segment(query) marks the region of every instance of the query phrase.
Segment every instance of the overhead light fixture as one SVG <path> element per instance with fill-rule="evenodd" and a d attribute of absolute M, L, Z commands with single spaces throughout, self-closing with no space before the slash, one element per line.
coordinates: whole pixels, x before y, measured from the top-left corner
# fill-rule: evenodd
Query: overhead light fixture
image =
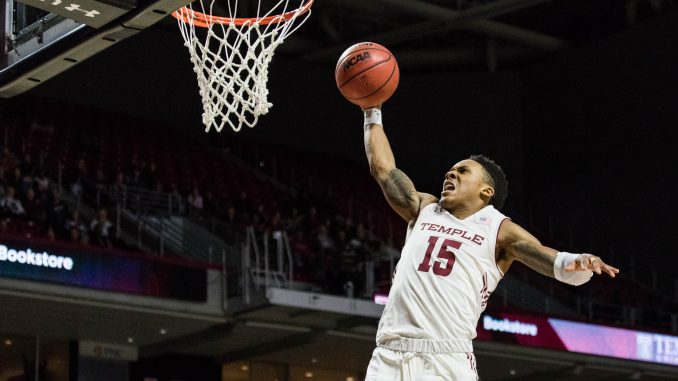
<path fill-rule="evenodd" d="M 134 343 L 134 338 L 130 337 L 129 336 L 127 340 L 128 342 L 129 343 Z"/>
<path fill-rule="evenodd" d="M 305 377 L 307 378 L 311 378 L 313 377 L 313 373 L 311 372 L 305 372 Z"/>
<path fill-rule="evenodd" d="M 160 332 L 161 335 L 163 335 L 167 334 L 167 330 L 163 328 L 161 328 L 159 332 Z"/>
<path fill-rule="evenodd" d="M 516 373 L 516 370 L 512 369 L 508 371 L 510 372 L 509 373 L 511 376 L 516 375 L 517 371 Z"/>
<path fill-rule="evenodd" d="M 245 364 L 241 365 L 240 369 L 243 371 L 247 371 L 249 370 L 249 366 L 248 364 Z"/>
<path fill-rule="evenodd" d="M 313 357 L 315 358 L 311 358 L 311 362 L 315 364 L 316 363 L 318 362 L 317 358 Z"/>
<path fill-rule="evenodd" d="M 13 343 L 10 339 L 6 339 L 4 342 L 5 345 L 7 346 L 11 346 Z"/>

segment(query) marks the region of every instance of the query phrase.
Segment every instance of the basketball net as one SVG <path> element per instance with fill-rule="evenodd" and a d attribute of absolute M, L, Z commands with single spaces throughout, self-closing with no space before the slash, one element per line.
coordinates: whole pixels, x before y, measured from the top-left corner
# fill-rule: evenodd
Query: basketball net
<path fill-rule="evenodd" d="M 196 74 L 203 107 L 202 119 L 208 133 L 213 126 L 219 133 L 227 124 L 237 133 L 243 126 L 254 127 L 260 116 L 266 114 L 273 105 L 267 100 L 268 68 L 276 49 L 286 38 L 300 27 L 310 15 L 310 10 L 313 0 L 278 0 L 276 4 L 267 11 L 261 11 L 262 0 L 258 0 L 256 18 L 236 18 L 237 0 L 228 0 L 228 17 L 213 16 L 214 0 L 199 0 L 199 10 L 193 10 L 193 4 L 179 9 L 172 14 L 178 21 L 179 27 Z M 207 32 L 204 36 L 196 34 L 196 26 L 204 28 Z"/>

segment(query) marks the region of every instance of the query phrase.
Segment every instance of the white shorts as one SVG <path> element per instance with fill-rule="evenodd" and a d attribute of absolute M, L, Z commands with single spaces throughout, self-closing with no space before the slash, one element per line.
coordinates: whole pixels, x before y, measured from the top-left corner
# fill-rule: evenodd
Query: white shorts
<path fill-rule="evenodd" d="M 475 381 L 479 380 L 476 368 L 476 359 L 472 352 L 433 353 L 396 351 L 378 346 L 374 351 L 366 373 L 365 381 Z"/>

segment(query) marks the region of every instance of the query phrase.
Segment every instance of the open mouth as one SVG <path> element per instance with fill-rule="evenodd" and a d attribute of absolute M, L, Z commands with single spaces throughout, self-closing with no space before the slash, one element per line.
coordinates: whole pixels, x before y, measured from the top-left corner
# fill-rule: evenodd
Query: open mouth
<path fill-rule="evenodd" d="M 444 185 L 443 191 L 454 191 L 456 188 L 454 184 L 450 182 L 445 182 Z"/>

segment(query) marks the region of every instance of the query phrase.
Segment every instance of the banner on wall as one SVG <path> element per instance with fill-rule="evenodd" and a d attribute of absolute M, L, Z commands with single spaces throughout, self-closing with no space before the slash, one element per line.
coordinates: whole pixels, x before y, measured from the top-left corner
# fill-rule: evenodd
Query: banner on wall
<path fill-rule="evenodd" d="M 79 352 L 80 356 L 89 357 L 106 360 L 119 361 L 138 361 L 138 349 L 133 346 L 129 346 L 87 341 L 79 341 Z"/>
<path fill-rule="evenodd" d="M 86 247 L 76 247 L 69 245 L 50 244 L 4 239 L 0 241 L 0 277 L 36 281 L 148 296 L 202 302 L 207 300 L 207 270 L 203 267 L 187 266 L 157 258 L 142 257 L 120 252 L 104 252 Z"/>
<path fill-rule="evenodd" d="M 477 340 L 506 342 L 527 346 L 627 359 L 673 365 L 678 365 L 678 336 L 654 333 L 544 317 L 539 317 L 507 313 L 483 314 L 477 328 Z"/>

